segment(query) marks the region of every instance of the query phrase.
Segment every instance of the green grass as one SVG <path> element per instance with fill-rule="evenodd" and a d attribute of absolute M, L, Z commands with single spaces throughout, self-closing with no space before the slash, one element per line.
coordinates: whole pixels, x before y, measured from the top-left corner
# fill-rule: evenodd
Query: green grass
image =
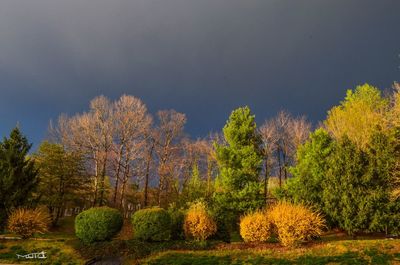
<path fill-rule="evenodd" d="M 46 253 L 47 259 L 41 260 L 34 260 L 32 264 L 71 264 L 84 264 L 85 260 L 73 246 L 72 242 L 75 240 L 73 218 L 74 217 L 62 218 L 58 227 L 51 229 L 48 233 L 44 234 L 35 235 L 35 238 L 24 240 L 0 240 L 0 263 L 24 263 L 28 262 L 17 258 L 17 254 L 23 255 L 29 253 L 45 251 Z M 8 235 L 12 237 L 16 235 Z"/>
<path fill-rule="evenodd" d="M 132 260 L 144 258 L 152 254 L 170 250 L 190 250 L 194 251 L 201 250 L 213 249 L 219 242 L 206 242 L 206 244 L 202 244 L 198 242 L 188 241 L 177 241 L 155 242 L 143 242 L 136 240 L 120 240 L 116 239 L 112 241 L 99 242 L 89 245 L 85 245 L 77 240 L 67 242 L 76 250 L 77 250 L 80 255 L 87 260 L 94 257 L 107 257 L 118 256 L 127 257 Z"/>
<path fill-rule="evenodd" d="M 132 239 L 132 232 L 128 229 L 124 230 L 112 241 L 96 243 L 88 246 L 81 243 L 74 235 L 74 225 L 73 218 L 60 219 L 60 226 L 43 235 L 38 236 L 34 239 L 22 240 L 0 240 L 0 263 L 27 263 L 17 259 L 16 254 L 24 254 L 34 252 L 46 251 L 48 259 L 44 260 L 35 260 L 36 264 L 81 264 L 94 257 L 122 257 L 124 264 L 145 264 L 154 265 L 161 264 L 165 265 L 172 264 L 182 265 L 191 264 L 197 265 L 220 264 L 248 265 L 255 264 L 303 264 L 307 265 L 334 264 L 400 264 L 400 239 L 394 240 L 385 239 L 380 235 L 368 235 L 360 236 L 355 240 L 340 232 L 334 231 L 324 236 L 320 240 L 309 243 L 298 248 L 289 248 L 281 247 L 276 239 L 264 244 L 247 244 L 242 242 L 238 234 L 233 235 L 231 244 L 223 243 L 219 241 L 209 241 L 205 244 L 187 241 L 150 242 L 142 242 Z"/>
<path fill-rule="evenodd" d="M 38 240 L 31 239 L 27 240 L 6 240 L 0 241 L 0 243 L 3 247 L 0 251 L 0 263 L 19 263 L 27 260 L 18 259 L 16 254 L 25 255 L 23 254 L 34 253 L 44 251 L 46 252 L 47 259 L 41 260 L 33 260 L 34 264 L 67 264 L 71 265 L 76 264 L 83 264 L 84 260 L 80 256 L 73 248 L 64 242 L 59 241 L 43 240 Z"/>
<path fill-rule="evenodd" d="M 339 241 L 327 243 L 323 242 L 300 248 L 294 249 L 279 248 L 267 249 L 254 247 L 254 249 L 249 248 L 245 249 L 235 249 L 231 250 L 227 249 L 199 251 L 167 251 L 154 254 L 138 262 L 132 260 L 125 263 L 130 264 L 167 265 L 171 264 L 178 265 L 200 264 L 205 265 L 210 264 L 223 265 L 227 264 L 242 265 L 276 264 L 280 265 L 293 264 L 315 265 L 330 264 L 393 264 L 400 264 L 400 240 L 396 240 L 376 239 L 377 240 L 351 240 Z"/>
<path fill-rule="evenodd" d="M 294 264 L 305 265 L 314 265 L 335 263 L 336 264 L 352 264 L 356 265 L 371 264 L 387 264 L 395 258 L 389 255 L 379 256 L 371 256 L 367 258 L 355 252 L 349 252 L 335 256 L 327 256 L 321 257 L 308 255 L 299 257 L 295 259 L 279 258 L 270 258 L 259 255 L 250 255 L 243 258 L 239 258 L 230 255 L 220 256 L 199 255 L 189 254 L 170 254 L 158 259 L 151 260 L 143 264 L 156 265 L 160 264 L 167 265 L 169 264 L 174 265 L 189 265 L 187 264 L 200 265 L 215 264 L 226 265 L 230 264 L 235 265 L 247 265 L 251 264 L 255 265 L 268 264 L 273 264 L 290 265 Z"/>
<path fill-rule="evenodd" d="M 49 239 L 60 240 L 74 239 L 76 238 L 75 234 L 74 225 L 74 217 L 66 217 L 61 219 L 60 219 L 58 224 L 56 228 L 51 228 L 49 232 L 44 234 L 38 234 L 34 236 L 37 238 Z"/>

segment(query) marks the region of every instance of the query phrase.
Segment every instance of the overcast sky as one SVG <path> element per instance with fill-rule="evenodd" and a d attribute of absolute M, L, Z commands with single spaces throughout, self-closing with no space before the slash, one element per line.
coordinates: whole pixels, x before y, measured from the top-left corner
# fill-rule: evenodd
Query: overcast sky
<path fill-rule="evenodd" d="M 37 144 L 45 137 L 49 120 L 57 118 L 60 113 L 73 114 L 87 109 L 89 100 L 101 94 L 114 99 L 125 93 L 140 97 L 153 113 L 160 109 L 173 108 L 188 115 L 186 131 L 194 137 L 205 136 L 207 132 L 221 130 L 232 108 L 248 104 L 255 114 L 259 123 L 284 108 L 296 115 L 305 114 L 314 122 L 324 119 L 328 109 L 339 102 L 345 95 L 345 90 L 366 82 L 384 89 L 400 78 L 400 0 L 177 0 L 0 0 L 0 136 L 4 136 L 18 123 L 30 140 Z"/>

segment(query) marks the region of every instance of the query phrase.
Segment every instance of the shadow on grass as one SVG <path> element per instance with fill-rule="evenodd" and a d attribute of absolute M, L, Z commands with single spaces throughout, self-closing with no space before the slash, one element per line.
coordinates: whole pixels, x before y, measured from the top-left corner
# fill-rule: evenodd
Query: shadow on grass
<path fill-rule="evenodd" d="M 381 239 L 394 238 L 399 238 L 396 236 L 389 236 L 384 233 L 359 233 L 353 236 L 351 236 L 347 234 L 343 231 L 334 230 L 324 234 L 320 239 L 321 242 L 332 242 L 350 240 L 357 240 L 357 241 Z"/>
<path fill-rule="evenodd" d="M 149 242 L 145 242 L 133 239 L 129 240 L 120 240 L 116 239 L 112 241 L 99 242 L 89 245 L 84 244 L 78 240 L 70 240 L 65 242 L 78 252 L 84 258 L 88 260 L 94 258 L 117 257 L 128 257 L 131 259 L 142 259 L 152 254 L 169 250 L 209 250 L 214 248 L 216 244 L 222 243 L 215 241 L 216 242 L 209 241 L 205 242 L 183 241 Z"/>
<path fill-rule="evenodd" d="M 395 259 L 397 260 L 400 255 L 397 254 L 393 255 L 382 253 L 375 249 L 367 250 L 362 253 L 354 252 L 348 252 L 340 255 L 330 256 L 318 256 L 306 255 L 293 259 L 264 257 L 259 255 L 236 257 L 233 255 L 223 255 L 219 256 L 213 255 L 186 253 L 167 253 L 144 262 L 143 264 L 154 265 L 187 265 L 191 264 L 196 265 L 226 265 L 230 264 L 237 265 L 266 265 L 270 264 L 277 265 L 311 265 L 334 264 L 353 265 L 375 264 L 379 265 L 388 264 Z"/>

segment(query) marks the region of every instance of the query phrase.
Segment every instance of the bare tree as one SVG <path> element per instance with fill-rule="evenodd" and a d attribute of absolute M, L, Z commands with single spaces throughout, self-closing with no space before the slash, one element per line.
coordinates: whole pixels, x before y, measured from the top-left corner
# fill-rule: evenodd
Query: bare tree
<path fill-rule="evenodd" d="M 87 166 L 92 168 L 93 176 L 93 196 L 92 205 L 103 205 L 105 197 L 105 178 L 108 165 L 109 157 L 112 145 L 113 125 L 113 112 L 110 101 L 105 96 L 98 96 L 90 102 L 90 111 L 86 113 L 78 114 L 70 118 L 65 115 L 60 116 L 57 127 L 51 126 L 51 133 L 56 136 L 68 150 L 75 150 L 83 154 L 91 163 Z"/>
<path fill-rule="evenodd" d="M 150 129 L 152 121 L 151 116 L 147 113 L 147 109 L 140 99 L 131 96 L 123 95 L 120 99 L 113 104 L 114 112 L 113 120 L 114 124 L 114 130 L 112 150 L 114 159 L 113 160 L 114 177 L 115 181 L 114 186 L 113 203 L 117 204 L 117 196 L 119 192 L 119 185 L 122 184 L 120 194 L 120 204 L 121 206 L 124 196 L 126 187 L 131 171 L 131 163 L 143 157 L 145 154 L 143 153 L 144 149 L 145 137 Z"/>
<path fill-rule="evenodd" d="M 181 167 L 181 187 L 184 188 L 191 177 L 192 173 L 194 167 L 198 167 L 201 180 L 208 182 L 210 180 L 212 167 L 211 162 L 212 154 L 212 143 L 207 139 L 203 139 L 191 140 L 187 138 L 182 142 L 182 146 Z"/>
<path fill-rule="evenodd" d="M 291 117 L 289 113 L 285 111 L 280 111 L 275 119 L 275 126 L 277 133 L 279 136 L 276 142 L 277 154 L 279 170 L 279 182 L 280 188 L 282 185 L 282 177 L 283 175 L 286 182 L 288 176 L 287 171 L 288 160 L 289 146 L 289 135 L 287 129 L 289 125 Z"/>
<path fill-rule="evenodd" d="M 294 160 L 296 156 L 296 152 L 299 146 L 303 144 L 308 138 L 310 134 L 311 130 L 311 125 L 307 120 L 305 116 L 300 116 L 302 117 L 295 118 L 291 118 L 287 128 L 289 137 L 290 145 L 289 151 L 290 153 L 290 157 Z"/>
<path fill-rule="evenodd" d="M 276 150 L 277 144 L 279 137 L 276 128 L 274 120 L 266 120 L 259 130 L 259 133 L 261 137 L 262 143 L 262 151 L 264 158 L 264 196 L 267 201 L 268 195 L 268 181 L 275 161 L 274 154 Z"/>
<path fill-rule="evenodd" d="M 103 205 L 105 197 L 105 178 L 107 171 L 108 159 L 112 146 L 112 139 L 114 127 L 113 126 L 113 109 L 109 100 L 103 96 L 98 96 L 90 102 L 90 112 L 86 115 L 85 113 L 81 118 L 86 126 L 83 126 L 86 136 L 91 138 L 95 144 L 95 149 L 97 149 L 96 169 L 99 185 L 98 184 L 99 193 L 99 197 L 97 201 L 97 191 L 95 194 L 94 204 Z"/>
<path fill-rule="evenodd" d="M 145 155 L 146 153 L 144 160 L 145 169 L 144 176 L 145 179 L 144 184 L 144 192 L 143 190 L 144 196 L 144 207 L 147 207 L 149 203 L 149 198 L 148 194 L 149 192 L 149 188 L 150 176 L 151 166 L 154 161 L 154 160 L 155 138 L 153 136 L 151 130 L 146 136 Z"/>
<path fill-rule="evenodd" d="M 287 111 L 281 111 L 275 118 L 265 121 L 263 125 L 260 128 L 259 132 L 262 140 L 264 157 L 264 168 L 265 172 L 264 183 L 265 195 L 267 192 L 267 179 L 273 168 L 273 164 L 277 163 L 277 172 L 279 180 L 279 185 L 281 188 L 284 178 L 285 182 L 289 177 L 288 169 L 295 161 L 296 151 L 299 145 L 303 144 L 309 136 L 311 125 L 304 116 L 297 118 L 293 118 Z"/>
<path fill-rule="evenodd" d="M 170 163 L 174 154 L 176 154 L 181 147 L 178 144 L 183 134 L 183 129 L 186 122 L 186 118 L 185 114 L 179 113 L 174 110 L 164 110 L 157 113 L 159 122 L 154 134 L 155 138 L 155 152 L 157 157 L 159 182 L 158 189 L 158 204 L 161 205 L 163 192 L 167 192 L 170 190 L 174 176 L 174 167 L 173 163 Z"/>

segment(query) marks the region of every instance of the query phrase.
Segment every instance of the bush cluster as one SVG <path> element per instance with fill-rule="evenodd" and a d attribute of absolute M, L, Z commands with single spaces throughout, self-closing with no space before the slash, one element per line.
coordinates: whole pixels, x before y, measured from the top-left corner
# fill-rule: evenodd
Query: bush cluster
<path fill-rule="evenodd" d="M 134 235 L 135 239 L 146 241 L 165 241 L 171 239 L 171 218 L 167 211 L 163 209 L 158 207 L 143 209 L 138 211 L 133 214 L 132 219 L 132 223 L 134 231 Z"/>
<path fill-rule="evenodd" d="M 266 242 L 272 235 L 276 235 L 283 246 L 294 246 L 300 243 L 321 235 L 325 224 L 324 219 L 317 213 L 308 208 L 303 205 L 298 205 L 285 202 L 280 202 L 267 211 L 259 211 L 246 215 L 241 218 L 240 227 L 240 233 L 245 242 Z"/>
<path fill-rule="evenodd" d="M 297 205 L 282 201 L 273 207 L 269 212 L 269 216 L 271 219 L 280 242 L 285 246 L 293 246 L 299 243 L 313 238 L 318 237 L 322 234 L 325 223 L 323 218 L 317 213 L 302 205 Z"/>
<path fill-rule="evenodd" d="M 99 241 L 103 241 L 108 240 L 115 236 L 121 229 L 123 224 L 123 220 L 122 216 L 118 210 L 113 208 L 105 207 L 96 207 L 82 212 L 76 217 L 75 222 L 75 231 L 76 235 L 80 240 L 86 244 L 88 244 Z"/>
<path fill-rule="evenodd" d="M 270 219 L 267 215 L 265 211 L 255 211 L 257 212 L 250 213 L 242 217 L 240 223 L 240 234 L 245 242 L 264 242 L 268 240 L 271 236 L 272 232 L 272 223 Z"/>
<path fill-rule="evenodd" d="M 48 228 L 51 222 L 51 219 L 48 213 L 42 210 L 36 209 L 30 209 L 20 208 L 13 211 L 9 217 L 8 222 L 8 230 L 20 236 L 24 239 L 32 237 L 36 233 L 44 233 L 48 231 Z"/>
<path fill-rule="evenodd" d="M 188 211 L 185 217 L 184 224 L 184 230 L 186 238 L 204 241 L 211 236 L 217 231 L 217 226 L 215 222 L 212 217 L 208 213 L 205 204 L 201 202 L 199 202 L 192 205 Z"/>

